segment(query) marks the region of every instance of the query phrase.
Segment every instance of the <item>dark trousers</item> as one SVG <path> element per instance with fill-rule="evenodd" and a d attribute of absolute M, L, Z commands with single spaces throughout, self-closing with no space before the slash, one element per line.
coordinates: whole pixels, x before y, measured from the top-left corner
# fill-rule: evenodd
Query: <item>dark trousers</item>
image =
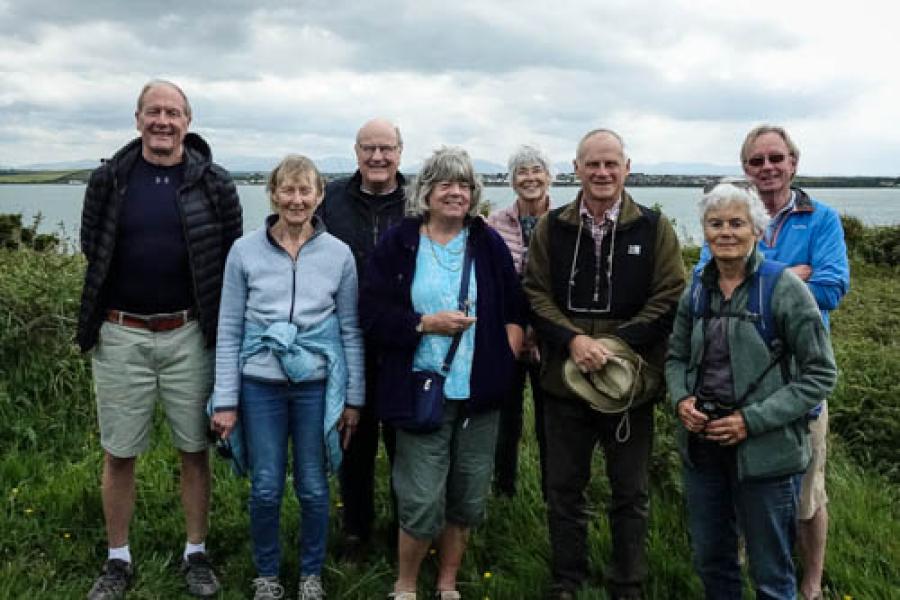
<path fill-rule="evenodd" d="M 339 476 L 341 495 L 343 506 L 343 531 L 346 536 L 355 536 L 364 542 L 370 539 L 375 515 L 374 498 L 374 488 L 375 466 L 380 430 L 390 463 L 392 464 L 395 450 L 395 433 L 392 427 L 380 423 L 373 404 L 377 367 L 377 360 L 372 356 L 366 355 L 366 406 L 361 410 L 359 423 L 348 447 L 344 452 Z M 396 499 L 391 485 L 392 520 L 396 523 Z M 396 531 L 396 525 L 391 530 Z"/>
<path fill-rule="evenodd" d="M 611 496 L 607 510 L 612 542 L 612 560 L 605 574 L 607 586 L 612 595 L 640 595 L 643 582 L 647 577 L 646 540 L 649 506 L 648 469 L 653 433 L 653 405 L 647 404 L 630 411 L 630 435 L 624 443 L 616 441 L 616 431 L 622 415 L 608 415 L 594 411 L 584 402 L 545 394 L 544 410 L 547 441 L 547 477 L 548 519 L 552 557 L 551 569 L 555 588 L 575 590 L 584 583 L 588 575 L 587 550 L 588 513 L 585 491 L 590 479 L 592 454 L 598 442 L 603 448 Z"/>
<path fill-rule="evenodd" d="M 526 378 L 530 379 L 534 411 L 536 439 L 538 444 L 542 495 L 546 498 L 546 438 L 544 429 L 543 406 L 543 393 L 540 386 L 540 365 L 521 362 L 516 363 L 515 377 L 509 395 L 500 410 L 500 420 L 495 459 L 495 486 L 498 492 L 510 496 L 515 495 L 519 453 L 519 444 L 523 429 L 523 409 Z"/>

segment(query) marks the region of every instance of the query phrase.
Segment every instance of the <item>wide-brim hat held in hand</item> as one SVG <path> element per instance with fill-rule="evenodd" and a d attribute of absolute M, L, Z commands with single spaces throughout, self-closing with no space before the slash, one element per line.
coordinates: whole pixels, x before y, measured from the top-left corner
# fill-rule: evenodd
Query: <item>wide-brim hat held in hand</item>
<path fill-rule="evenodd" d="M 605 413 L 620 413 L 642 404 L 652 397 L 651 393 L 659 384 L 661 380 L 658 369 L 653 368 L 622 339 L 612 335 L 601 334 L 593 336 L 611 352 L 605 365 L 599 370 L 587 373 L 583 373 L 570 357 L 565 362 L 563 372 L 563 381 L 569 390 L 584 400 L 595 410 Z"/>

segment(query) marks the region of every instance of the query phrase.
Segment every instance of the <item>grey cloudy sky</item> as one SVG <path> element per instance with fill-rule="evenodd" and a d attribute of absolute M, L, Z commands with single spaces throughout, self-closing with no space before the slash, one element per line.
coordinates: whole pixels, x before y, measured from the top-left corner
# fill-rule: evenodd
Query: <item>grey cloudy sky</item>
<path fill-rule="evenodd" d="M 315 157 L 350 156 L 356 128 L 374 115 L 395 119 L 405 134 L 404 162 L 416 163 L 440 144 L 463 145 L 476 157 L 501 163 L 520 142 L 538 144 L 557 161 L 569 161 L 581 133 L 598 126 L 619 130 L 636 165 L 668 162 L 736 165 L 739 144 L 748 129 L 761 122 L 785 124 L 801 146 L 800 173 L 900 175 L 900 83 L 894 63 L 900 55 L 897 3 L 883 1 L 757 0 L 753 2 L 612 0 L 493 0 L 243 1 L 191 2 L 0 0 L 0 166 L 107 157 L 134 134 L 134 99 L 144 81 L 156 77 L 172 79 L 184 87 L 194 106 L 192 129 L 207 137 L 219 162 L 300 152 Z"/>

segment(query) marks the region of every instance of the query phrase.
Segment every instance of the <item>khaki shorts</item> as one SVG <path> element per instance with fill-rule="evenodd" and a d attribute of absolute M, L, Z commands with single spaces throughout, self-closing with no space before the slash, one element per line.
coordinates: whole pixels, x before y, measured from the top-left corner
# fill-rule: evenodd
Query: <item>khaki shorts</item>
<path fill-rule="evenodd" d="M 828 427 L 828 415 L 827 402 L 823 401 L 822 410 L 818 418 L 809 422 L 810 440 L 812 454 L 810 464 L 802 479 L 797 518 L 803 521 L 811 519 L 819 509 L 827 503 L 827 496 L 825 486 L 826 442 Z"/>
<path fill-rule="evenodd" d="M 104 322 L 100 331 L 99 341 L 92 358 L 93 375 L 102 447 L 113 456 L 123 458 L 136 456 L 148 448 L 156 400 L 161 401 L 170 426 L 175 447 L 184 452 L 199 452 L 207 448 L 208 419 L 205 408 L 213 383 L 213 352 L 207 349 L 197 321 L 192 321 L 175 330 L 156 332 Z"/>

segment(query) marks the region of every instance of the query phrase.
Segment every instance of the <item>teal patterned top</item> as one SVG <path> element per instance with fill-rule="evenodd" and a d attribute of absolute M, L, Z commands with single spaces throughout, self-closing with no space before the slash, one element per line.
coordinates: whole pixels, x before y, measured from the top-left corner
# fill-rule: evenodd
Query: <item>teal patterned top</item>
<path fill-rule="evenodd" d="M 416 258 L 416 267 L 411 290 L 412 302 L 415 311 L 424 315 L 446 310 L 457 310 L 465 246 L 469 230 L 465 228 L 445 245 L 432 242 L 426 235 L 421 235 Z M 444 385 L 444 392 L 447 400 L 465 400 L 471 395 L 469 386 L 474 348 L 476 322 L 464 332 Z M 452 341 L 452 336 L 433 334 L 424 334 L 421 339 L 414 356 L 413 371 L 439 371 Z M 474 261 L 471 268 L 468 294 L 469 306 L 468 315 L 475 317 L 477 293 Z"/>

